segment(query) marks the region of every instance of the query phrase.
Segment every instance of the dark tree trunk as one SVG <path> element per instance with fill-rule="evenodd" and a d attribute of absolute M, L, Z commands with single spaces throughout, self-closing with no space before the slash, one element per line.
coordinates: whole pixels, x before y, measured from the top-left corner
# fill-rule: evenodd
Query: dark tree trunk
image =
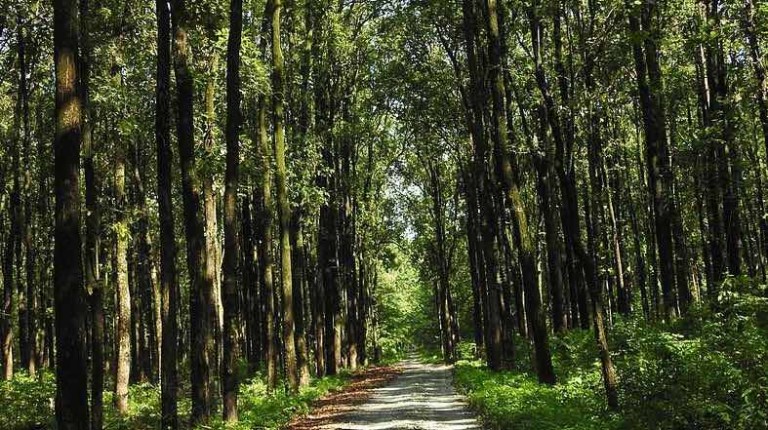
<path fill-rule="evenodd" d="M 19 88 L 19 95 L 16 100 L 13 126 L 17 133 L 10 145 L 9 151 L 11 160 L 11 166 L 9 174 L 11 181 L 8 212 L 9 216 L 9 230 L 5 246 L 3 260 L 3 292 L 2 325 L 0 332 L 2 344 L 3 372 L 3 379 L 11 380 L 14 375 L 13 345 L 14 341 L 13 319 L 15 302 L 14 297 L 21 282 L 20 277 L 21 256 L 19 248 L 21 244 L 22 218 L 21 207 L 20 150 L 22 135 L 19 131 L 21 127 L 22 106 L 21 87 L 21 82 Z M 18 309 L 24 305 L 17 305 Z M 18 331 L 23 331 L 20 326 Z"/>
<path fill-rule="evenodd" d="M 560 242 L 557 226 L 557 213 L 554 207 L 555 190 L 552 175 L 551 162 L 548 155 L 543 159 L 537 160 L 536 167 L 538 171 L 537 180 L 537 190 L 539 198 L 541 212 L 544 219 L 546 250 L 547 248 L 547 260 L 548 278 L 551 295 L 551 307 L 553 326 L 553 330 L 558 333 L 563 333 L 567 328 L 567 320 L 564 302 L 564 288 Z M 546 140 L 546 123 L 542 117 L 540 138 Z M 549 154 L 549 144 L 544 140 L 546 153 Z"/>
<path fill-rule="evenodd" d="M 161 344 L 161 426 L 163 430 L 175 430 L 179 427 L 177 403 L 178 383 L 177 367 L 178 307 L 179 301 L 176 266 L 176 257 L 177 253 L 172 196 L 172 156 L 170 123 L 171 19 L 168 0 L 156 0 L 157 26 L 158 30 L 157 45 L 158 50 L 155 125 L 155 134 L 157 149 L 157 195 L 160 224 L 160 284 L 162 329 Z"/>
<path fill-rule="evenodd" d="M 215 303 L 212 297 L 214 288 L 212 272 L 208 266 L 208 259 L 206 254 L 204 222 L 200 196 L 201 192 L 200 183 L 195 173 L 194 138 L 194 78 L 191 71 L 191 47 L 188 33 L 189 17 L 186 8 L 185 0 L 171 0 L 171 11 L 173 30 L 173 58 L 177 90 L 177 129 L 182 181 L 182 195 L 184 203 L 184 221 L 187 244 L 187 263 L 190 280 L 190 335 L 192 403 L 192 424 L 204 424 L 209 421 L 212 411 L 211 367 L 214 351 L 212 326 L 213 322 L 211 317 Z"/>
<path fill-rule="evenodd" d="M 744 0 L 744 9 L 745 19 L 742 21 L 747 42 L 757 89 L 756 95 L 763 138 L 767 157 L 768 155 L 768 84 L 766 80 L 766 71 L 763 62 L 763 55 L 760 47 L 756 25 L 755 18 L 756 11 L 754 5 L 754 0 Z"/>
<path fill-rule="evenodd" d="M 709 30 L 718 35 L 706 43 L 704 51 L 704 61 L 708 86 L 711 91 L 709 101 L 708 111 L 710 122 L 707 126 L 712 129 L 712 142 L 718 161 L 716 167 L 722 193 L 722 220 L 725 236 L 725 250 L 727 267 L 730 274 L 736 276 L 741 275 L 741 231 L 738 188 L 739 176 L 739 159 L 738 148 L 734 139 L 733 118 L 723 43 L 720 35 L 722 6 L 719 0 L 704 0 Z"/>
<path fill-rule="evenodd" d="M 138 304 L 138 313 L 134 314 L 134 319 L 138 319 L 140 330 L 139 344 L 142 350 L 138 362 L 141 367 L 142 380 L 155 382 L 159 364 L 157 357 L 158 334 L 154 322 L 154 301 L 156 288 L 152 273 L 153 269 L 153 255 L 149 235 L 149 215 L 146 200 L 145 180 L 141 169 L 145 164 L 143 147 L 138 142 L 130 147 L 133 157 L 133 171 L 134 193 L 137 217 L 135 228 L 136 284 L 137 300 L 133 300 Z"/>
<path fill-rule="evenodd" d="M 305 305 L 305 286 L 307 282 L 306 269 L 305 247 L 302 220 L 301 209 L 293 210 L 291 225 L 292 262 L 294 270 L 293 283 L 293 304 L 295 315 L 295 326 L 296 330 L 295 337 L 296 342 L 297 364 L 300 385 L 305 386 L 309 384 L 311 376 L 309 370 L 309 355 L 306 332 Z"/>
<path fill-rule="evenodd" d="M 646 167 L 648 171 L 648 184 L 653 206 L 653 216 L 659 259 L 659 270 L 663 299 L 662 316 L 666 321 L 675 315 L 675 276 L 672 230 L 672 189 L 665 114 L 661 92 L 662 88 L 661 72 L 657 57 L 658 30 L 655 16 L 656 12 L 654 0 L 648 0 L 635 11 L 629 11 L 629 30 L 634 35 L 633 51 L 639 98 L 642 112 L 646 143 L 645 148 Z M 641 20 L 644 38 L 637 38 L 641 30 Z"/>
<path fill-rule="evenodd" d="M 466 220 L 467 242 L 472 283 L 474 336 L 477 354 L 480 356 L 484 350 L 484 338 L 485 316 L 483 312 L 485 292 L 485 274 L 484 267 L 478 244 L 478 238 L 479 234 L 477 226 L 478 210 L 478 205 L 476 193 L 476 187 L 471 174 L 468 169 L 463 169 L 463 186 L 467 203 L 467 210 L 468 214 Z"/>
<path fill-rule="evenodd" d="M 565 166 L 565 160 L 566 146 L 555 103 L 549 91 L 549 87 L 543 67 L 538 61 L 535 73 L 538 87 L 544 101 L 546 115 L 555 143 L 555 168 L 563 197 L 563 206 L 565 213 L 564 233 L 567 240 L 571 245 L 583 271 L 592 305 L 592 319 L 595 331 L 595 336 L 600 356 L 602 373 L 608 404 L 611 409 L 618 409 L 618 396 L 616 375 L 608 345 L 604 319 L 603 300 L 600 288 L 595 282 L 597 278 L 594 262 L 584 246 L 580 231 L 580 216 L 578 208 L 578 197 L 575 183 L 566 171 Z"/>
<path fill-rule="evenodd" d="M 477 15 L 478 10 L 476 2 L 472 0 L 462 1 L 463 29 L 468 62 L 470 82 L 469 118 L 468 125 L 470 129 L 474 151 L 471 170 L 476 182 L 479 196 L 484 196 L 479 202 L 480 238 L 485 265 L 486 283 L 484 302 L 486 359 L 489 367 L 497 371 L 502 367 L 503 345 L 503 334 L 501 329 L 498 267 L 499 249 L 495 225 L 498 220 L 496 216 L 487 167 L 487 158 L 490 154 L 484 130 L 483 110 L 485 94 L 482 71 L 478 60 L 479 52 L 477 41 L 479 28 Z"/>
<path fill-rule="evenodd" d="M 103 426 L 103 411 L 105 320 L 103 305 L 103 286 L 100 280 L 99 260 L 100 240 L 100 212 L 98 202 L 99 184 L 94 165 L 95 148 L 92 139 L 92 126 L 90 116 L 90 99 L 89 95 L 90 79 L 90 66 L 92 51 L 90 35 L 90 13 L 88 0 L 80 0 L 80 24 L 82 51 L 80 66 L 83 110 L 82 115 L 82 140 L 84 161 L 83 165 L 85 184 L 86 229 L 84 262 L 86 289 L 90 291 L 91 345 L 91 430 L 101 430 Z"/>
<path fill-rule="evenodd" d="M 54 55 L 56 91 L 55 104 L 56 127 L 54 144 L 56 208 L 55 215 L 54 278 L 56 342 L 56 380 L 57 384 L 56 405 L 56 419 L 59 430 L 87 430 L 89 425 L 87 374 L 87 355 L 85 351 L 87 300 L 83 282 L 80 225 L 80 195 L 79 184 L 80 150 L 82 138 L 81 107 L 81 95 L 78 71 L 79 58 L 78 35 L 78 0 L 55 0 L 53 4 L 54 28 Z"/>
<path fill-rule="evenodd" d="M 223 313 L 225 325 L 222 370 L 222 383 L 223 413 L 225 421 L 232 422 L 237 421 L 237 396 L 239 382 L 237 368 L 239 354 L 238 343 L 239 316 L 238 309 L 238 268 L 239 253 L 237 193 L 238 189 L 240 152 L 239 137 L 241 124 L 240 89 L 240 53 L 242 33 L 242 0 L 230 0 L 230 27 L 227 50 L 227 107 L 226 140 L 227 151 L 226 158 L 224 209 L 224 218 L 225 246 L 223 260 Z"/>
<path fill-rule="evenodd" d="M 32 209 L 33 205 L 31 167 L 31 145 L 29 107 L 29 91 L 27 79 L 28 67 L 26 52 L 26 44 L 25 25 L 20 15 L 17 20 L 19 69 L 20 74 L 19 97 L 21 105 L 21 127 L 18 131 L 21 133 L 22 165 L 27 167 L 23 172 L 19 172 L 21 183 L 21 190 L 23 201 L 23 218 L 21 222 L 21 239 L 25 253 L 25 285 L 19 284 L 19 308 L 21 365 L 33 378 L 36 373 L 36 330 L 37 300 L 35 275 L 36 269 L 36 253 L 33 235 L 33 216 Z"/>

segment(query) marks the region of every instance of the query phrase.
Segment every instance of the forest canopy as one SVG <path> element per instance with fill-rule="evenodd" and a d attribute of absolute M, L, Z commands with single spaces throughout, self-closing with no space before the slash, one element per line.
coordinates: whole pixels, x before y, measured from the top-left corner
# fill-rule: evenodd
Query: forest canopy
<path fill-rule="evenodd" d="M 768 3 L 758 0 L 525 0 L 4 0 L 0 6 L 0 370 L 0 427 L 73 429 L 130 428 L 280 428 L 316 398 L 345 385 L 351 371 L 396 361 L 415 351 L 455 366 L 455 383 L 490 428 L 768 428 L 768 216 L 764 182 L 768 180 Z"/>

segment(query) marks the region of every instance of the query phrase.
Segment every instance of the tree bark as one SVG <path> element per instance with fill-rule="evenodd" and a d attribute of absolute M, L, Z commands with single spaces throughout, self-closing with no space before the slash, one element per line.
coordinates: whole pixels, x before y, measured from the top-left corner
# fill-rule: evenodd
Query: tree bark
<path fill-rule="evenodd" d="M 155 135 L 157 147 L 157 195 L 160 224 L 160 281 L 162 332 L 161 341 L 161 424 L 162 430 L 176 430 L 179 426 L 177 405 L 178 383 L 177 367 L 178 307 L 179 300 L 177 279 L 176 258 L 177 253 L 172 196 L 172 158 L 170 121 L 171 19 L 168 0 L 156 0 L 157 26 L 158 30 L 157 41 L 157 60 L 155 122 Z"/>
<path fill-rule="evenodd" d="M 177 90 L 177 129 L 182 181 L 182 195 L 184 203 L 184 220 L 187 243 L 187 263 L 190 279 L 190 310 L 192 410 L 191 420 L 193 425 L 208 423 L 212 412 L 212 393 L 210 375 L 214 351 L 213 338 L 213 315 L 215 303 L 213 299 L 213 276 L 209 267 L 205 243 L 204 217 L 201 206 L 200 183 L 195 171 L 194 140 L 194 80 L 191 70 L 191 48 L 188 31 L 189 21 L 185 0 L 171 0 L 171 10 L 173 33 L 173 58 Z"/>
<path fill-rule="evenodd" d="M 86 289 L 90 292 L 91 342 L 91 430 L 101 430 L 103 423 L 104 357 L 105 329 L 105 318 L 103 306 L 103 285 L 100 280 L 99 260 L 100 240 L 100 209 L 98 204 L 99 184 L 94 165 L 95 148 L 92 139 L 92 127 L 90 115 L 90 67 L 92 51 L 90 32 L 90 12 L 88 0 L 80 0 L 79 4 L 82 53 L 80 64 L 82 101 L 82 139 L 84 163 L 86 221 L 86 229 L 84 262 Z"/>
<path fill-rule="evenodd" d="M 292 269 L 290 235 L 290 207 L 287 191 L 287 177 L 285 155 L 286 146 L 285 137 L 285 100 L 284 61 L 281 43 L 281 26 L 282 0 L 272 0 L 274 7 L 272 11 L 273 100 L 274 116 L 274 149 L 276 165 L 275 181 L 276 179 L 277 202 L 280 238 L 283 327 L 283 343 L 285 359 L 285 370 L 291 392 L 298 393 L 299 384 L 295 339 Z"/>
<path fill-rule="evenodd" d="M 663 102 L 661 93 L 662 89 L 661 73 L 657 58 L 657 44 L 658 30 L 655 21 L 656 17 L 655 0 L 648 0 L 636 11 L 629 13 L 629 31 L 636 35 L 640 34 L 642 20 L 642 30 L 646 36 L 642 39 L 635 37 L 633 44 L 633 51 L 639 98 L 642 112 L 646 143 L 645 148 L 646 167 L 648 172 L 648 184 L 653 206 L 653 216 L 659 259 L 659 269 L 663 300 L 662 307 L 662 316 L 667 321 L 675 315 L 675 279 L 672 225 L 671 177 L 667 139 L 666 123 Z"/>
<path fill-rule="evenodd" d="M 116 306 L 117 320 L 115 337 L 117 341 L 115 385 L 115 406 L 119 414 L 128 415 L 128 385 L 130 380 L 132 347 L 131 342 L 132 318 L 132 307 L 131 294 L 129 286 L 128 245 L 129 232 L 126 199 L 125 150 L 120 142 L 114 142 L 117 147 L 113 174 L 115 202 L 115 218 L 116 280 Z"/>
<path fill-rule="evenodd" d="M 223 274 L 224 278 L 223 291 L 224 319 L 225 323 L 222 378 L 222 394 L 224 401 L 223 413 L 225 421 L 232 422 L 237 421 L 237 396 L 239 382 L 237 372 L 237 367 L 239 354 L 238 341 L 239 315 L 238 310 L 238 262 L 240 255 L 239 247 L 237 197 L 240 155 L 239 136 L 241 124 L 240 91 L 240 53 L 242 33 L 242 0 L 230 0 L 230 28 L 227 51 L 227 108 L 226 141 L 227 148 L 225 180 L 224 213 L 225 246 L 223 260 Z"/>
<path fill-rule="evenodd" d="M 80 150 L 82 138 L 81 97 L 78 66 L 79 62 L 78 29 L 78 0 L 55 0 L 53 4 L 54 28 L 54 58 L 56 91 L 55 102 L 54 187 L 56 195 L 54 256 L 54 283 L 56 339 L 56 381 L 57 385 L 56 402 L 56 419 L 59 430 L 86 430 L 89 425 L 89 417 L 87 387 L 87 355 L 85 350 L 87 301 L 83 282 L 80 225 L 80 195 L 79 184 Z"/>
<path fill-rule="evenodd" d="M 604 319 L 603 300 L 600 288 L 595 282 L 597 278 L 594 261 L 585 248 L 581 237 L 580 226 L 580 214 L 578 208 L 578 196 L 575 183 L 569 175 L 565 168 L 565 154 L 567 149 L 556 105 L 554 100 L 549 91 L 549 86 L 543 66 L 539 60 L 536 65 L 536 81 L 544 102 L 546 115 L 555 143 L 555 168 L 563 197 L 563 206 L 565 213 L 564 233 L 568 241 L 573 247 L 574 253 L 580 264 L 587 284 L 587 288 L 592 306 L 592 320 L 601 363 L 601 368 L 608 406 L 615 410 L 619 408 L 618 400 L 617 379 L 615 370 L 608 345 Z"/>

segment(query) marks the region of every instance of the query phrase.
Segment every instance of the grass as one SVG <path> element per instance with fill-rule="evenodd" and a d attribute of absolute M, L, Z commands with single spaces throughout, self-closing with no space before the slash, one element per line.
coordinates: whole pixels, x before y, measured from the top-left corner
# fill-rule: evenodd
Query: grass
<path fill-rule="evenodd" d="M 717 309 L 698 307 L 672 324 L 648 323 L 636 318 L 623 320 L 617 316 L 609 340 L 619 380 L 620 410 L 615 413 L 607 411 L 594 338 L 592 332 L 577 330 L 551 339 L 553 359 L 559 382 L 554 386 L 539 384 L 529 365 L 530 349 L 526 341 L 518 339 L 517 368 L 503 372 L 491 372 L 479 361 L 463 360 L 456 364 L 455 383 L 467 396 L 471 405 L 481 414 L 490 429 L 692 429 L 701 430 L 730 429 L 739 430 L 768 429 L 768 300 L 765 295 L 742 294 L 723 295 Z"/>
<path fill-rule="evenodd" d="M 350 373 L 342 373 L 336 376 L 315 379 L 308 387 L 303 387 L 298 395 L 290 395 L 287 390 L 280 388 L 270 395 L 267 394 L 267 388 L 260 374 L 241 383 L 239 398 L 239 422 L 228 426 L 217 416 L 206 429 L 248 430 L 253 429 L 281 429 L 295 416 L 308 412 L 312 402 L 328 393 L 342 389 L 350 378 Z M 0 428 L 14 430 L 35 428 L 40 429 L 55 429 L 53 402 L 55 394 L 55 380 L 52 373 L 46 371 L 41 378 L 32 378 L 19 374 L 12 381 L 0 381 Z M 116 430 L 146 430 L 160 428 L 160 388 L 150 384 L 137 384 L 129 387 L 129 410 L 126 416 L 119 416 L 112 406 L 112 392 L 106 392 L 104 397 L 105 411 L 105 429 Z M 188 395 L 179 395 L 180 418 L 182 423 L 187 420 L 191 409 L 191 404 Z"/>
<path fill-rule="evenodd" d="M 572 377 L 555 386 L 540 385 L 534 376 L 526 372 L 492 372 L 476 361 L 463 360 L 457 363 L 455 369 L 455 383 L 460 390 L 466 393 L 471 406 L 480 412 L 485 423 L 490 427 L 496 429 L 577 429 L 581 430 L 594 429 L 621 429 L 621 419 L 604 411 L 598 388 L 600 381 L 599 372 L 591 372 Z"/>

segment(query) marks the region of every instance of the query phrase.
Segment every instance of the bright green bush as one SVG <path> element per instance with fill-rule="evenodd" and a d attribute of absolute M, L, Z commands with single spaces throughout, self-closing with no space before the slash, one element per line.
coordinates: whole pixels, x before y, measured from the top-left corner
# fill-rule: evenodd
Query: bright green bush
<path fill-rule="evenodd" d="M 744 279 L 730 279 L 723 288 L 715 308 L 693 307 L 685 317 L 670 324 L 650 324 L 637 319 L 625 320 L 617 316 L 609 338 L 619 380 L 620 412 L 614 416 L 606 411 L 595 340 L 592 332 L 578 330 L 550 339 L 559 384 L 553 387 L 538 384 L 531 370 L 528 343 L 518 339 L 518 358 L 515 371 L 494 373 L 465 361 L 456 366 L 456 383 L 493 428 L 579 429 L 614 428 L 641 429 L 732 429 L 739 430 L 768 429 L 768 303 L 764 288 Z"/>
<path fill-rule="evenodd" d="M 54 418 L 55 378 L 51 372 L 44 372 L 40 378 L 31 378 L 23 374 L 19 374 L 9 381 L 0 381 L 0 427 L 12 430 L 19 429 L 42 428 L 51 426 Z"/>
<path fill-rule="evenodd" d="M 768 332 L 767 327 L 768 301 L 764 298 L 743 291 L 760 291 L 742 281 L 731 280 L 725 287 L 715 310 L 701 307 L 692 309 L 688 315 L 669 326 L 653 325 L 635 321 L 624 322 L 616 326 L 613 336 L 621 385 L 621 397 L 627 421 L 637 428 L 753 429 L 768 428 Z"/>
<path fill-rule="evenodd" d="M 313 381 L 311 385 L 302 389 L 299 395 L 290 395 L 282 388 L 271 395 L 266 395 L 266 385 L 260 375 L 241 384 L 239 399 L 239 409 L 240 421 L 236 425 L 226 426 L 217 416 L 211 425 L 205 428 L 247 430 L 254 429 L 281 429 L 293 416 L 308 412 L 313 401 L 332 391 L 341 389 L 349 378 L 349 373 L 343 373 L 337 376 L 328 377 Z M 46 371 L 41 379 L 18 375 L 12 381 L 0 381 L 0 428 L 9 430 L 50 429 L 55 428 L 54 415 L 55 379 L 52 373 Z M 160 428 L 160 388 L 149 384 L 137 384 L 129 387 L 129 409 L 127 415 L 119 416 L 113 406 L 113 392 L 105 392 L 104 398 L 105 412 L 105 428 L 112 430 L 147 430 Z M 179 394 L 179 411 L 182 422 L 187 421 L 192 406 L 188 395 Z"/>
<path fill-rule="evenodd" d="M 459 389 L 467 394 L 470 404 L 481 413 L 488 426 L 495 429 L 539 429 L 543 430 L 550 429 L 607 429 L 620 428 L 620 421 L 603 411 L 602 400 L 599 396 L 600 375 L 596 370 L 581 377 L 574 377 L 555 386 L 549 386 L 538 383 L 535 377 L 526 373 L 512 372 L 504 372 L 494 373 L 482 367 L 476 362 L 461 361 L 455 367 L 455 381 Z"/>
<path fill-rule="evenodd" d="M 239 397 L 239 422 L 236 426 L 226 427 L 220 422 L 214 428 L 232 428 L 245 430 L 252 429 L 276 429 L 280 428 L 289 422 L 293 416 L 307 413 L 313 401 L 330 392 L 342 389 L 350 375 L 345 373 L 340 375 L 327 377 L 314 381 L 310 386 L 302 388 L 298 396 L 290 395 L 285 389 L 279 389 L 270 396 L 266 392 L 266 385 L 262 378 L 255 378 L 244 383 L 241 387 Z"/>

